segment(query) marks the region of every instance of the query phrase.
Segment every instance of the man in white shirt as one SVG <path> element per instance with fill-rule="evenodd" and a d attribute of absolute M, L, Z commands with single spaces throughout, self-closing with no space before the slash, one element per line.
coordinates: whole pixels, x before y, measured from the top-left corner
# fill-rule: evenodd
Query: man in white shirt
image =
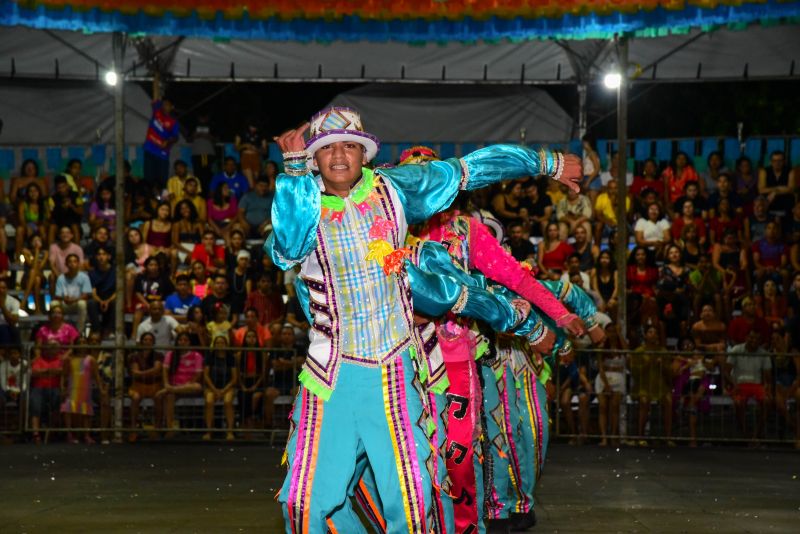
<path fill-rule="evenodd" d="M 762 342 L 760 330 L 754 328 L 748 333 L 745 343 L 734 346 L 728 350 L 727 365 L 725 370 L 728 382 L 732 387 L 732 395 L 735 404 L 737 417 L 743 435 L 746 435 L 746 409 L 748 400 L 752 398 L 756 401 L 757 416 L 757 427 L 753 429 L 753 439 L 757 438 L 760 432 L 763 437 L 766 411 L 770 396 L 769 387 L 771 383 L 771 361 L 766 352 L 761 348 Z"/>
<path fill-rule="evenodd" d="M 159 300 L 150 301 L 149 308 L 150 316 L 141 323 L 133 334 L 134 339 L 139 340 L 141 335 L 147 332 L 151 332 L 155 338 L 155 345 L 162 350 L 173 345 L 176 335 L 176 330 L 179 325 L 178 321 L 172 316 L 165 315 L 164 303 Z"/>
<path fill-rule="evenodd" d="M 20 342 L 18 327 L 20 303 L 17 299 L 8 295 L 8 288 L 6 279 L 0 279 L 0 345 L 16 345 Z"/>
<path fill-rule="evenodd" d="M 80 271 L 81 259 L 77 254 L 69 254 L 66 259 L 66 272 L 57 277 L 55 294 L 56 302 L 61 302 L 65 313 L 77 313 L 78 318 L 76 324 L 78 331 L 83 334 L 87 316 L 87 303 L 92 294 L 92 286 L 89 276 L 84 272 Z"/>

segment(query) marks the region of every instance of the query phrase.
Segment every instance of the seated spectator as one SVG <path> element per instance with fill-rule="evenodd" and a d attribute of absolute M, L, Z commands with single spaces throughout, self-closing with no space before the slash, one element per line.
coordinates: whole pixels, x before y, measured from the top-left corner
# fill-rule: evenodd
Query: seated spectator
<path fill-rule="evenodd" d="M 700 173 L 701 183 L 706 196 L 710 196 L 718 192 L 720 188 L 719 183 L 720 178 L 729 171 L 723 167 L 723 161 L 722 154 L 718 151 L 712 151 L 707 157 L 707 171 Z"/>
<path fill-rule="evenodd" d="M 149 317 L 143 321 L 138 326 L 132 333 L 132 337 L 138 340 L 144 333 L 152 333 L 155 338 L 155 345 L 160 348 L 171 346 L 176 338 L 179 325 L 178 321 L 173 317 L 164 314 L 164 303 L 160 300 L 153 300 L 149 302 Z"/>
<path fill-rule="evenodd" d="M 162 269 L 157 257 L 150 256 L 145 263 L 145 271 L 141 274 L 137 275 L 135 280 L 133 289 L 134 293 L 134 312 L 133 325 L 134 339 L 137 331 L 137 326 L 141 322 L 143 317 L 149 313 L 151 302 L 158 301 L 163 304 L 167 297 L 174 292 L 174 287 L 169 277 L 166 273 L 166 269 Z"/>
<path fill-rule="evenodd" d="M 136 228 L 130 228 L 127 232 L 127 238 L 125 255 L 126 269 L 130 278 L 130 282 L 127 286 L 132 287 L 135 276 L 140 273 L 144 272 L 146 260 L 152 256 L 153 251 L 149 244 L 145 244 L 141 231 Z"/>
<path fill-rule="evenodd" d="M 616 179 L 612 179 L 608 183 L 604 192 L 599 193 L 594 205 L 595 228 L 594 237 L 596 243 L 600 243 L 603 237 L 608 237 L 617 231 L 617 223 L 616 206 L 619 199 L 618 187 L 618 183 Z M 631 206 L 630 199 L 626 198 L 626 212 L 630 212 Z"/>
<path fill-rule="evenodd" d="M 236 268 L 239 261 L 239 252 L 245 252 L 248 254 L 248 259 L 247 268 L 249 271 L 250 259 L 250 254 L 245 245 L 245 234 L 237 228 L 232 230 L 226 240 L 225 249 L 225 274 L 229 276 Z"/>
<path fill-rule="evenodd" d="M 216 272 L 225 268 L 225 252 L 224 247 L 216 244 L 216 236 L 213 231 L 208 230 L 203 233 L 202 242 L 195 245 L 192 251 L 191 257 L 192 261 L 200 261 L 205 267 L 208 272 Z"/>
<path fill-rule="evenodd" d="M 83 332 L 86 322 L 88 309 L 87 304 L 93 292 L 92 284 L 88 275 L 80 269 L 80 258 L 74 254 L 70 254 L 66 260 L 67 271 L 57 278 L 54 303 L 61 303 L 64 313 L 77 313 L 76 326 L 79 332 Z"/>
<path fill-rule="evenodd" d="M 595 293 L 601 295 L 601 301 L 598 307 L 599 311 L 611 314 L 615 313 L 616 308 L 618 301 L 617 277 L 613 259 L 609 250 L 603 250 L 599 254 L 595 269 L 592 271 L 590 284 Z"/>
<path fill-rule="evenodd" d="M 670 242 L 670 222 L 662 217 L 660 206 L 656 202 L 648 207 L 647 218 L 638 219 L 634 227 L 635 238 L 637 246 L 649 249 L 659 256 L 662 251 L 664 246 Z"/>
<path fill-rule="evenodd" d="M 89 210 L 89 224 L 91 229 L 96 229 L 99 227 L 104 226 L 112 232 L 114 231 L 116 223 L 116 207 L 114 191 L 109 186 L 100 185 L 95 194 L 95 198 L 91 204 Z"/>
<path fill-rule="evenodd" d="M 673 218 L 671 225 L 671 235 L 674 240 L 680 239 L 682 231 L 684 226 L 690 224 L 694 224 L 698 232 L 699 244 L 704 247 L 707 239 L 706 230 L 706 226 L 702 218 L 695 216 L 694 202 L 688 199 L 683 201 L 680 212 Z"/>
<path fill-rule="evenodd" d="M 20 336 L 18 327 L 19 319 L 20 304 L 18 300 L 8 294 L 8 283 L 6 279 L 0 277 L 0 347 L 11 346 L 17 346 L 20 342 Z"/>
<path fill-rule="evenodd" d="M 606 188 L 611 179 L 615 179 L 620 180 L 622 169 L 625 168 L 625 177 L 627 186 L 630 187 L 633 182 L 633 173 L 627 170 L 627 162 L 621 159 L 619 153 L 614 151 L 608 161 L 609 165 L 608 169 L 600 174 L 600 180 L 603 187 Z"/>
<path fill-rule="evenodd" d="M 697 349 L 705 352 L 721 354 L 726 350 L 726 326 L 718 319 L 712 304 L 705 304 L 702 308 L 700 314 L 700 320 L 695 323 L 692 327 L 692 335 Z"/>
<path fill-rule="evenodd" d="M 31 365 L 31 388 L 29 402 L 29 407 L 31 418 L 31 427 L 34 443 L 41 444 L 41 438 L 39 432 L 42 420 L 47 418 L 48 424 L 52 424 L 52 416 L 59 408 L 60 403 L 61 381 L 63 362 L 61 358 L 62 351 L 59 347 L 59 342 L 53 339 L 49 339 L 37 347 L 36 354 Z"/>
<path fill-rule="evenodd" d="M 172 235 L 172 229 L 171 212 L 169 204 L 165 202 L 160 202 L 156 209 L 156 216 L 142 225 L 142 234 L 145 242 L 150 248 L 152 255 L 162 254 L 171 261 L 172 270 L 174 271 L 177 264 L 177 258 L 174 253 Z"/>
<path fill-rule="evenodd" d="M 502 192 L 494 196 L 491 203 L 491 211 L 500 221 L 507 229 L 512 223 L 522 223 L 529 215 L 522 205 L 522 184 L 516 180 L 505 184 Z"/>
<path fill-rule="evenodd" d="M 174 204 L 183 197 L 185 184 L 186 184 L 187 180 L 194 177 L 189 174 L 189 169 L 187 163 L 182 160 L 176 160 L 173 166 L 174 175 L 167 180 L 166 186 L 167 192 L 166 199 Z M 198 183 L 198 193 L 202 193 L 202 189 Z"/>
<path fill-rule="evenodd" d="M 206 327 L 207 322 L 203 312 L 202 306 L 192 306 L 189 310 L 186 323 L 178 327 L 178 332 L 185 332 L 189 334 L 191 339 L 192 346 L 210 346 L 208 331 Z"/>
<path fill-rule="evenodd" d="M 244 326 L 234 329 L 232 339 L 233 345 L 239 347 L 243 345 L 245 341 L 245 335 L 251 331 L 255 333 L 257 337 L 258 346 L 266 347 L 271 338 L 271 334 L 268 326 L 260 323 L 257 309 L 253 307 L 245 309 L 244 316 Z"/>
<path fill-rule="evenodd" d="M 195 244 L 201 241 L 203 230 L 203 224 L 199 222 L 196 209 L 190 201 L 182 200 L 175 205 L 172 229 L 172 241 L 177 257 L 178 262 L 182 263 L 186 262 L 187 257 L 191 255 Z"/>
<path fill-rule="evenodd" d="M 46 200 L 39 184 L 35 180 L 24 189 L 24 197 L 16 204 L 17 208 L 17 223 L 15 241 L 15 251 L 21 252 L 23 248 L 23 244 L 34 236 L 39 235 L 43 240 L 48 238 L 50 225 L 50 211 L 49 204 Z"/>
<path fill-rule="evenodd" d="M 790 212 L 795 202 L 794 193 L 796 182 L 795 174 L 786 163 L 785 154 L 781 151 L 773 151 L 770 156 L 770 164 L 759 170 L 758 191 L 760 195 L 765 196 L 769 205 L 768 209 L 770 214 L 775 217 L 783 217 Z"/>
<path fill-rule="evenodd" d="M 57 355 L 59 358 L 66 354 L 69 345 L 72 345 L 80 336 L 78 331 L 71 324 L 64 322 L 64 311 L 61 303 L 57 302 L 50 305 L 48 322 L 40 326 L 34 337 L 37 348 L 41 349 L 45 345 L 50 344 L 57 347 Z"/>
<path fill-rule="evenodd" d="M 156 215 L 156 200 L 149 185 L 142 183 L 136 186 L 128 198 L 126 198 L 125 207 L 125 216 L 129 226 L 133 228 L 140 228 L 144 223 L 153 219 Z"/>
<path fill-rule="evenodd" d="M 174 428 L 175 408 L 175 401 L 177 397 L 195 396 L 201 396 L 203 392 L 202 380 L 204 368 L 204 359 L 200 353 L 190 349 L 191 339 L 188 333 L 182 332 L 177 335 L 176 342 L 176 348 L 166 354 L 163 365 L 162 374 L 163 389 L 156 394 L 157 402 L 163 399 L 166 427 L 170 432 Z"/>
<path fill-rule="evenodd" d="M 574 249 L 564 241 L 559 239 L 559 227 L 556 223 L 551 223 L 547 226 L 544 240 L 539 244 L 538 251 L 538 267 L 540 271 L 538 276 L 543 279 L 559 280 L 562 274 L 566 269 L 566 260 L 570 255 L 574 253 Z"/>
<path fill-rule="evenodd" d="M 591 241 L 591 234 L 586 232 L 582 226 L 575 228 L 573 248 L 579 257 L 579 270 L 588 274 L 593 269 L 600 251 L 598 246 Z M 589 287 L 588 282 L 586 287 Z"/>
<path fill-rule="evenodd" d="M 655 289 L 658 278 L 658 272 L 656 268 L 652 266 L 645 248 L 637 246 L 632 252 L 629 258 L 629 264 L 627 268 L 627 276 L 628 290 L 631 295 L 637 296 L 639 300 L 655 298 Z"/>
<path fill-rule="evenodd" d="M 728 199 L 722 199 L 719 203 L 716 211 L 716 215 L 711 219 L 709 224 L 710 232 L 710 243 L 718 243 L 726 230 L 730 229 L 736 232 L 740 242 L 744 235 L 742 222 L 736 214 L 731 211 L 730 203 Z"/>
<path fill-rule="evenodd" d="M 150 331 L 140 334 L 138 342 L 139 350 L 129 356 L 131 384 L 127 392 L 131 402 L 130 406 L 131 426 L 134 430 L 128 434 L 128 441 L 134 442 L 138 439 L 137 430 L 139 426 L 139 407 L 142 399 L 154 399 L 154 423 L 156 427 L 162 425 L 163 397 L 157 397 L 157 393 L 163 389 L 162 382 L 164 354 L 153 348 L 156 343 L 155 335 Z"/>
<path fill-rule="evenodd" d="M 280 395 L 295 395 L 297 391 L 297 378 L 299 371 L 305 360 L 305 356 L 298 355 L 294 330 L 290 325 L 284 325 L 280 332 L 277 342 L 270 353 L 271 370 L 273 370 L 271 387 L 277 389 Z"/>
<path fill-rule="evenodd" d="M 524 239 L 523 226 L 520 222 L 515 222 L 508 226 L 508 236 L 505 244 L 510 250 L 511 255 L 518 261 L 524 261 L 532 263 L 536 256 L 536 249 L 529 239 Z"/>
<path fill-rule="evenodd" d="M 796 350 L 800 349 L 800 272 L 796 272 L 793 278 L 793 282 L 787 296 L 788 316 L 786 322 L 786 327 L 790 334 L 789 345 L 792 350 Z"/>
<path fill-rule="evenodd" d="M 210 280 L 204 263 L 196 259 L 192 264 L 191 273 L 191 280 L 192 294 L 201 299 L 205 298 L 210 292 L 211 281 Z"/>
<path fill-rule="evenodd" d="M 86 429 L 91 428 L 94 411 L 92 399 L 92 389 L 103 385 L 98 372 L 97 362 L 88 352 L 86 345 L 87 341 L 85 337 L 81 337 L 76 346 L 63 361 L 63 368 L 61 377 L 62 401 L 60 410 L 64 417 L 64 424 L 67 429 L 77 428 Z M 85 444 L 95 444 L 88 430 L 83 430 Z M 67 442 L 75 444 L 79 442 L 70 429 L 67 434 Z"/>
<path fill-rule="evenodd" d="M 699 178 L 689 159 L 688 155 L 684 152 L 678 152 L 673 161 L 664 170 L 661 176 L 665 183 L 668 205 L 675 203 L 681 196 L 685 194 L 685 185 L 689 182 L 698 182 Z"/>
<path fill-rule="evenodd" d="M 766 280 L 772 280 L 787 287 L 789 275 L 788 268 L 788 257 L 786 245 L 779 241 L 778 227 L 774 221 L 767 224 L 764 237 L 753 243 L 752 250 L 755 274 L 755 282 L 761 287 Z"/>
<path fill-rule="evenodd" d="M 758 330 L 762 339 L 768 339 L 771 330 L 770 326 L 763 317 L 756 313 L 756 304 L 753 298 L 749 297 L 744 297 L 741 303 L 741 315 L 733 318 L 728 325 L 728 339 L 731 345 L 738 345 L 744 343 L 750 330 Z"/>
<path fill-rule="evenodd" d="M 96 256 L 99 249 L 103 248 L 110 252 L 114 250 L 114 243 L 111 241 L 109 229 L 104 226 L 98 226 L 93 232 L 91 241 L 83 248 L 84 254 L 84 258 L 82 268 L 87 271 L 91 270 L 97 266 Z M 111 266 L 115 264 L 113 253 L 110 259 Z"/>
<path fill-rule="evenodd" d="M 787 341 L 788 337 L 783 326 L 774 325 L 771 331 L 770 340 L 770 350 L 774 356 L 775 392 L 775 404 L 776 410 L 781 416 L 778 422 L 779 426 L 779 435 L 782 440 L 787 430 L 795 426 L 795 449 L 800 448 L 800 429 L 794 423 L 790 414 L 788 402 L 793 399 L 796 406 L 800 404 L 800 388 L 798 388 L 798 372 L 800 372 L 800 355 L 794 354 L 788 354 L 789 348 Z"/>
<path fill-rule="evenodd" d="M 767 393 L 765 389 L 771 382 L 771 363 L 767 352 L 762 349 L 762 341 L 759 332 L 754 329 L 749 332 L 745 343 L 731 347 L 728 351 L 727 363 L 725 367 L 726 377 L 730 393 L 734 400 L 738 422 L 743 436 L 747 436 L 746 423 L 746 409 L 747 401 L 752 398 L 757 402 L 757 425 L 753 430 L 752 439 L 756 440 L 759 436 L 764 437 L 767 403 Z"/>
<path fill-rule="evenodd" d="M 612 435 L 612 445 L 618 445 L 620 407 L 622 399 L 626 393 L 626 355 L 623 351 L 598 354 L 598 374 L 595 380 L 594 389 L 598 399 L 598 424 L 601 437 L 600 446 L 608 446 L 607 434 Z M 627 342 L 620 334 L 616 324 L 610 323 L 605 327 L 606 337 L 603 348 L 617 350 L 628 350 Z"/>
<path fill-rule="evenodd" d="M 260 349 L 264 346 L 259 340 L 259 335 L 256 330 L 244 326 L 238 345 L 243 348 L 237 356 L 239 371 L 239 405 L 242 415 L 244 428 L 254 428 L 257 421 L 262 419 L 261 414 L 267 411 L 271 416 L 266 426 L 271 427 L 273 422 L 271 417 L 273 412 L 272 405 L 262 405 L 262 400 L 266 394 L 267 403 L 272 403 L 278 395 L 278 391 L 271 388 L 265 392 L 266 376 L 265 354 Z M 254 312 L 248 310 L 247 314 L 256 317 Z"/>
<path fill-rule="evenodd" d="M 190 177 L 186 179 L 183 188 L 183 193 L 172 201 L 173 213 L 178 203 L 185 201 L 189 202 L 194 208 L 197 214 L 197 220 L 204 224 L 207 220 L 207 204 L 206 200 L 200 193 L 200 182 L 195 177 Z"/>
<path fill-rule="evenodd" d="M 213 283 L 211 287 L 211 293 L 204 298 L 201 304 L 205 318 L 212 321 L 217 321 L 218 319 L 219 304 L 225 305 L 225 312 L 226 310 L 225 320 L 230 321 L 231 325 L 238 323 L 238 315 L 233 313 L 228 305 L 230 298 L 230 294 L 227 279 L 224 275 L 218 274 L 213 277 Z"/>
<path fill-rule="evenodd" d="M 79 240 L 80 234 L 80 226 L 83 215 L 83 209 L 82 200 L 76 191 L 72 189 L 63 175 L 56 177 L 55 181 L 56 191 L 50 199 L 49 205 L 51 223 L 48 238 L 48 242 L 55 243 L 56 232 L 61 230 L 65 227 L 69 228 L 74 236 Z"/>
<path fill-rule="evenodd" d="M 714 267 L 723 277 L 723 291 L 722 300 L 724 317 L 730 317 L 733 310 L 733 304 L 749 293 L 750 283 L 748 279 L 749 274 L 747 252 L 740 244 L 734 231 L 729 230 L 723 233 L 723 239 L 721 243 L 715 243 L 712 249 L 712 263 Z"/>
<path fill-rule="evenodd" d="M 89 272 L 89 277 L 92 289 L 92 293 L 87 305 L 88 316 L 93 329 L 97 329 L 104 338 L 112 334 L 114 330 L 115 307 L 114 303 L 116 299 L 116 273 L 111 263 L 111 253 L 109 249 L 99 247 L 96 252 L 96 267 Z"/>
<path fill-rule="evenodd" d="M 540 185 L 535 179 L 531 178 L 524 184 L 524 191 L 525 195 L 520 201 L 521 208 L 526 210 L 528 215 L 527 220 L 524 224 L 524 228 L 531 237 L 542 237 L 552 215 L 554 208 L 549 196 L 540 192 Z"/>
<path fill-rule="evenodd" d="M 745 243 L 752 244 L 765 237 L 767 223 L 774 221 L 767 213 L 767 202 L 765 197 L 758 196 L 753 203 L 753 213 L 744 222 Z"/>
<path fill-rule="evenodd" d="M 245 309 L 256 309 L 259 324 L 269 326 L 276 323 L 283 324 L 285 309 L 281 295 L 274 276 L 272 273 L 262 272 L 257 279 L 256 284 L 256 289 L 249 293 L 245 303 Z"/>
<path fill-rule="evenodd" d="M 644 162 L 643 168 L 641 176 L 636 176 L 633 181 L 629 190 L 629 195 L 635 198 L 640 197 L 645 190 L 651 190 L 655 192 L 658 199 L 663 200 L 664 196 L 664 182 L 658 176 L 658 168 L 655 160 L 651 158 L 647 158 Z"/>
<path fill-rule="evenodd" d="M 221 302 L 217 302 L 214 306 L 209 315 L 211 319 L 206 325 L 209 335 L 212 340 L 219 336 L 223 336 L 228 337 L 234 324 L 229 319 L 230 315 L 229 306 Z"/>
<path fill-rule="evenodd" d="M 786 298 L 780 292 L 777 285 L 773 280 L 768 279 L 763 283 L 763 288 L 760 295 L 755 295 L 755 303 L 757 315 L 771 325 L 777 325 L 782 326 L 788 312 Z M 769 339 L 769 336 L 762 336 L 762 339 Z"/>
<path fill-rule="evenodd" d="M 657 326 L 651 324 L 644 327 L 644 344 L 637 348 L 631 356 L 630 367 L 632 378 L 636 386 L 633 397 L 637 399 L 639 411 L 638 426 L 639 446 L 648 446 L 645 436 L 645 428 L 649 418 L 651 403 L 654 401 L 661 405 L 663 413 L 663 425 L 668 447 L 676 447 L 672 438 L 672 366 L 671 357 L 665 354 L 666 348 L 661 345 L 659 330 Z"/>
<path fill-rule="evenodd" d="M 722 310 L 723 273 L 713 267 L 711 259 L 706 253 L 699 256 L 697 265 L 689 274 L 689 284 L 690 282 L 693 298 L 693 316 L 699 317 L 702 305 L 709 302 L 713 303 L 715 309 Z"/>
<path fill-rule="evenodd" d="M 8 197 L 10 202 L 15 205 L 20 201 L 24 200 L 29 190 L 30 184 L 36 184 L 39 190 L 40 196 L 44 199 L 45 192 L 48 191 L 47 180 L 45 177 L 40 177 L 40 170 L 38 165 L 34 159 L 26 159 L 22 164 L 20 169 L 19 176 L 12 178 Z M 25 220 L 20 217 L 19 221 Z"/>
<path fill-rule="evenodd" d="M 217 174 L 212 178 L 210 186 L 210 196 L 213 197 L 214 193 L 224 184 L 228 185 L 231 194 L 235 197 L 237 201 L 243 197 L 250 189 L 250 185 L 246 177 L 238 171 L 238 166 L 235 159 L 231 157 L 225 157 L 223 167 L 223 172 Z"/>
<path fill-rule="evenodd" d="M 208 225 L 218 238 L 227 239 L 230 231 L 239 218 L 238 203 L 230 188 L 227 183 L 223 183 L 216 188 L 207 202 Z"/>
<path fill-rule="evenodd" d="M 667 328 L 667 337 L 678 338 L 685 335 L 690 312 L 689 299 L 687 292 L 689 277 L 689 270 L 683 265 L 680 248 L 675 245 L 669 245 L 666 250 L 665 262 L 660 270 L 657 285 L 657 301 L 659 310 Z"/>
<path fill-rule="evenodd" d="M 254 238 L 261 238 L 265 237 L 269 228 L 271 228 L 271 211 L 274 194 L 269 191 L 269 179 L 263 175 L 256 182 L 254 190 L 250 191 L 243 196 L 241 201 L 238 206 L 240 222 L 246 223 L 247 235 Z"/>
<path fill-rule="evenodd" d="M 741 199 L 737 194 L 733 187 L 732 181 L 730 175 L 726 174 L 720 174 L 718 182 L 718 189 L 710 195 L 708 200 L 709 216 L 713 217 L 718 214 L 720 201 L 727 200 L 729 204 L 729 212 L 732 217 L 741 216 L 743 212 L 743 204 Z"/>
<path fill-rule="evenodd" d="M 308 334 L 310 329 L 310 325 L 304 312 L 297 296 L 293 296 L 286 302 L 286 313 L 285 322 L 292 325 L 295 329 L 296 335 L 302 339 L 308 339 Z"/>
<path fill-rule="evenodd" d="M 222 401 L 227 428 L 226 441 L 234 441 L 234 409 L 233 405 L 234 397 L 237 391 L 239 369 L 236 361 L 235 354 L 231 351 L 227 350 L 229 342 L 227 335 L 219 334 L 213 338 L 212 348 L 205 357 L 203 377 L 205 388 L 204 394 L 205 400 L 205 407 L 204 412 L 206 429 L 214 429 L 214 408 L 217 402 Z M 210 431 L 204 434 L 202 439 L 207 441 L 213 437 Z"/>
<path fill-rule="evenodd" d="M 733 176 L 734 188 L 738 195 L 742 200 L 745 215 L 750 215 L 752 212 L 752 206 L 758 194 L 758 178 L 753 172 L 752 164 L 749 158 L 742 156 L 736 160 L 736 169 Z"/>
<path fill-rule="evenodd" d="M 700 256 L 704 253 L 704 248 L 700 244 L 697 226 L 693 223 L 684 225 L 679 239 L 674 243 L 681 248 L 681 257 L 684 264 L 691 269 L 695 269 L 698 265 Z"/>
<path fill-rule="evenodd" d="M 567 192 L 566 198 L 561 200 L 556 206 L 556 218 L 559 224 L 559 238 L 563 241 L 573 234 L 576 227 L 581 226 L 585 228 L 587 234 L 591 234 L 592 204 L 588 197 L 570 189 Z"/>
<path fill-rule="evenodd" d="M 582 156 L 583 172 L 584 178 L 581 186 L 582 190 L 587 192 L 591 202 L 594 203 L 603 185 L 600 178 L 601 165 L 599 157 L 594 146 L 594 140 L 587 136 L 582 137 Z"/>
<path fill-rule="evenodd" d="M 782 224 L 782 229 L 784 241 L 788 243 L 795 244 L 800 243 L 800 202 L 794 203 L 794 205 L 790 216 L 786 217 Z"/>
<path fill-rule="evenodd" d="M 168 296 L 165 302 L 165 311 L 166 315 L 173 317 L 181 324 L 186 323 L 189 309 L 193 306 L 199 306 L 202 300 L 192 293 L 190 278 L 188 275 L 182 274 L 176 277 L 175 288 L 175 292 Z"/>
<path fill-rule="evenodd" d="M 29 239 L 27 246 L 21 252 L 25 266 L 25 270 L 22 276 L 22 282 L 21 287 L 23 287 L 22 300 L 22 304 L 27 310 L 38 313 L 44 309 L 44 295 L 42 295 L 42 288 L 44 285 L 44 271 L 49 264 L 50 254 L 45 246 L 41 236 L 35 235 Z"/>
<path fill-rule="evenodd" d="M 708 216 L 708 208 L 705 199 L 701 196 L 699 186 L 697 182 L 688 182 L 685 186 L 685 194 L 679 198 L 668 207 L 668 211 L 671 211 L 673 217 L 677 214 L 681 214 L 685 203 L 688 200 L 692 201 L 693 207 L 693 217 L 705 220 Z"/>
<path fill-rule="evenodd" d="M 76 255 L 81 263 L 83 263 L 84 257 L 82 248 L 74 240 L 76 234 L 73 231 L 69 226 L 63 226 L 59 231 L 59 238 L 58 242 L 54 242 L 50 245 L 48 257 L 50 262 L 51 278 L 50 282 L 51 292 L 54 292 L 57 278 L 62 274 L 67 272 L 66 260 L 69 255 Z"/>
<path fill-rule="evenodd" d="M 580 285 L 588 291 L 591 291 L 591 280 L 588 273 L 582 271 L 580 262 L 581 258 L 579 254 L 573 253 L 568 258 L 566 264 L 567 270 L 561 275 L 561 281 L 568 282 L 576 275 L 581 281 Z"/>

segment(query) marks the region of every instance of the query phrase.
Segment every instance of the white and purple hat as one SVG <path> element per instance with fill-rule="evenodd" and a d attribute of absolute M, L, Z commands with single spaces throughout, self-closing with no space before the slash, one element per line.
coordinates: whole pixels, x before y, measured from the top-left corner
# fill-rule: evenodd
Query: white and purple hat
<path fill-rule="evenodd" d="M 380 143 L 377 137 L 364 131 L 359 113 L 351 108 L 343 107 L 333 107 L 322 110 L 311 118 L 310 137 L 305 146 L 306 151 L 311 159 L 308 163 L 311 169 L 319 170 L 313 161 L 313 156 L 318 149 L 329 144 L 342 141 L 353 141 L 365 146 L 367 161 L 372 160 L 378 152 Z"/>

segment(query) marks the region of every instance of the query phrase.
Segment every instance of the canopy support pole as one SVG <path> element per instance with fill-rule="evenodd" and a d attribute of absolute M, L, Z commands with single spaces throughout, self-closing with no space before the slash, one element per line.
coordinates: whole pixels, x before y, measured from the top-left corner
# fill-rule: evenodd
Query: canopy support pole
<path fill-rule="evenodd" d="M 615 260 L 617 268 L 618 306 L 617 311 L 617 322 L 622 338 L 627 340 L 627 264 L 628 242 L 627 211 L 627 196 L 628 190 L 626 181 L 627 167 L 628 86 L 628 39 L 624 37 L 618 37 L 618 64 L 621 80 L 617 95 L 617 106 L 618 110 L 617 123 L 618 147 L 618 174 L 617 178 L 618 188 L 618 199 L 616 207 L 617 230 L 615 252 Z"/>

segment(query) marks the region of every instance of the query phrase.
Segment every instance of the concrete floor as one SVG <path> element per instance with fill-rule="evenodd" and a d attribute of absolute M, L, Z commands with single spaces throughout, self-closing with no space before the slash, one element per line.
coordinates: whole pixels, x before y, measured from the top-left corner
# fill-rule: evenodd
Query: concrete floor
<path fill-rule="evenodd" d="M 142 443 L 118 446 L 18 445 L 0 446 L 0 532 L 221 532 L 282 532 L 280 509 L 273 499 L 282 479 L 281 449 L 253 444 Z M 544 475 L 537 493 L 538 532 L 726 532 L 800 532 L 800 453 L 788 450 L 751 450 L 738 448 L 680 449 L 607 449 L 580 447 L 552 445 Z"/>

